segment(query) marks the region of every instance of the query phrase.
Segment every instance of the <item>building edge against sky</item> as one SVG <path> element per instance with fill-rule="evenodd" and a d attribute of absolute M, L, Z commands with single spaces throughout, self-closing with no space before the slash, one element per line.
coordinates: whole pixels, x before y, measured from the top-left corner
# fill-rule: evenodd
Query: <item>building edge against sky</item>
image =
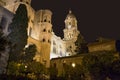
<path fill-rule="evenodd" d="M 75 55 L 76 53 L 74 52 L 76 47 L 75 45 L 75 41 L 77 40 L 78 33 L 79 35 L 80 33 L 77 28 L 77 20 L 75 16 L 72 12 L 73 11 L 69 11 L 68 15 L 66 15 L 65 24 L 65 29 L 63 30 L 64 34 L 64 38 L 62 40 L 60 37 L 56 36 L 52 29 L 52 22 L 51 24 L 52 17 L 52 13 L 51 11 L 46 9 L 47 10 L 40 10 L 36 11 L 30 6 L 31 0 L 15 0 L 7 1 L 9 0 L 5 0 L 1 2 L 4 4 L 2 6 L 14 14 L 20 4 L 25 4 L 27 7 L 29 21 L 28 24 L 28 45 L 35 44 L 37 48 L 37 50 L 36 54 L 34 58 L 35 60 L 40 62 L 46 65 L 46 67 L 49 67 L 50 65 L 50 58 L 61 57 Z M 7 35 L 9 35 L 5 33 L 9 33 L 8 29 L 6 29 L 6 32 L 3 32 Z M 8 25 L 4 26 L 7 28 L 8 28 L 10 23 L 9 21 Z M 12 15 L 7 14 L 10 16 Z"/>

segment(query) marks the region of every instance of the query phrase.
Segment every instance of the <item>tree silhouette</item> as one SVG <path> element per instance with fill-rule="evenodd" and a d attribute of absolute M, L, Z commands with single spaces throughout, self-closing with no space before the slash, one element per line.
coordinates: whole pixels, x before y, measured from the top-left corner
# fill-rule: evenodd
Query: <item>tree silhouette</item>
<path fill-rule="evenodd" d="M 82 54 L 80 53 L 88 52 L 87 48 L 86 44 L 87 46 L 87 44 L 84 39 L 82 35 L 80 34 L 79 34 L 75 43 L 76 47 L 77 46 L 75 51 L 76 51 L 77 54 Z"/>
<path fill-rule="evenodd" d="M 28 22 L 27 9 L 25 5 L 24 4 L 20 4 L 16 12 L 16 14 L 15 14 L 11 24 L 10 23 L 9 31 L 10 29 L 10 34 L 8 36 L 9 40 L 12 44 L 12 49 L 10 55 L 10 61 L 11 59 L 16 61 L 16 60 L 20 59 L 18 58 L 20 54 L 27 42 L 27 32 Z"/>
<path fill-rule="evenodd" d="M 104 80 L 108 75 L 109 77 L 110 71 L 110 69 L 111 65 L 115 58 L 112 52 L 103 51 L 101 52 L 96 52 L 86 55 L 83 59 L 83 63 L 82 61 L 83 66 L 87 69 L 85 70 L 89 70 L 87 71 L 89 72 L 92 79 L 93 80 Z"/>

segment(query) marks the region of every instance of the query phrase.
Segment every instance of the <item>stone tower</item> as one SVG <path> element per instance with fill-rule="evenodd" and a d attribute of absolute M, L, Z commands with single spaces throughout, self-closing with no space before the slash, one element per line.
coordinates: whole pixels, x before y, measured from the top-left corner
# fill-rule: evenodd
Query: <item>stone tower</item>
<path fill-rule="evenodd" d="M 75 50 L 76 46 L 75 47 L 75 42 L 77 39 L 78 34 L 80 33 L 77 28 L 77 20 L 75 16 L 74 15 L 71 10 L 70 10 L 65 20 L 65 29 L 63 30 L 64 34 L 64 40 L 66 43 L 66 51 L 68 55 L 74 55 L 75 54 Z"/>
<path fill-rule="evenodd" d="M 4 0 L 4 7 L 10 11 L 14 13 L 15 13 L 15 12 L 20 4 L 30 5 L 31 4 L 31 0 Z"/>
<path fill-rule="evenodd" d="M 33 26 L 34 16 L 35 12 L 33 8 L 31 6 L 31 0 L 3 0 L 1 1 L 5 4 L 3 5 L 2 6 L 11 12 L 15 14 L 16 11 L 20 4 L 25 4 L 27 8 L 28 16 L 29 20 L 28 25 L 28 35 L 29 33 L 30 28 L 34 27 Z"/>
<path fill-rule="evenodd" d="M 51 32 L 52 28 L 51 20 L 52 12 L 49 10 L 40 10 L 35 13 L 34 25 L 33 23 L 34 27 L 30 28 L 29 33 L 28 44 L 35 44 L 37 48 L 37 52 L 34 58 L 35 60 L 42 63 L 47 67 L 51 66 L 50 65 L 50 53 L 51 39 L 51 34 L 52 36 Z"/>

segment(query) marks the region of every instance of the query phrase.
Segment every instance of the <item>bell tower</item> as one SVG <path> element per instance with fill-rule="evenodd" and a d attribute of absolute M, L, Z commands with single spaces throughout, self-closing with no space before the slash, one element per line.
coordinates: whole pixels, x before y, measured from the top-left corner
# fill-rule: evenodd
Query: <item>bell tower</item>
<path fill-rule="evenodd" d="M 69 29 L 73 27 L 75 28 L 76 27 L 77 29 L 77 21 L 75 15 L 74 17 L 74 13 L 73 15 L 71 10 L 69 10 L 69 14 L 67 16 L 65 20 L 65 27 Z"/>
<path fill-rule="evenodd" d="M 29 34 L 30 32 L 28 40 L 28 44 L 35 44 L 37 48 L 37 52 L 34 58 L 34 60 L 41 63 L 47 67 L 48 69 L 50 66 L 50 55 L 51 43 L 52 29 L 52 25 L 51 21 L 52 17 L 52 12 L 50 10 L 44 9 L 46 10 L 38 10 L 35 14 L 33 29 L 32 27 L 29 31 Z"/>
<path fill-rule="evenodd" d="M 76 41 L 77 37 L 79 33 L 79 31 L 77 29 L 77 20 L 75 16 L 74 15 L 70 9 L 69 12 L 64 22 L 65 22 L 65 29 L 63 30 L 64 32 L 64 40 L 72 40 Z"/>
<path fill-rule="evenodd" d="M 63 40 L 65 41 L 66 45 L 66 54 L 69 56 L 76 54 L 75 52 L 76 46 L 75 47 L 75 42 L 77 39 L 79 33 L 80 33 L 77 28 L 77 20 L 75 16 L 74 15 L 70 9 L 69 12 L 64 22 L 65 22 L 65 29 L 63 30 L 64 34 L 64 39 Z"/>

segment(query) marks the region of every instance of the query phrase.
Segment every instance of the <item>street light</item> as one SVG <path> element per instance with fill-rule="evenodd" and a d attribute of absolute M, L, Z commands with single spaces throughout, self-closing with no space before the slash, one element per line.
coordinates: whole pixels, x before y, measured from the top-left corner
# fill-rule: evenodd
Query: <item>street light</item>
<path fill-rule="evenodd" d="M 27 79 L 27 73 L 28 75 L 27 68 L 29 66 L 26 65 L 24 66 L 25 68 L 24 74 L 25 72 L 25 76 Z"/>
<path fill-rule="evenodd" d="M 75 63 L 72 63 L 72 64 L 73 69 L 76 65 Z"/>
<path fill-rule="evenodd" d="M 27 66 L 25 64 L 25 69 L 27 69 Z"/>

